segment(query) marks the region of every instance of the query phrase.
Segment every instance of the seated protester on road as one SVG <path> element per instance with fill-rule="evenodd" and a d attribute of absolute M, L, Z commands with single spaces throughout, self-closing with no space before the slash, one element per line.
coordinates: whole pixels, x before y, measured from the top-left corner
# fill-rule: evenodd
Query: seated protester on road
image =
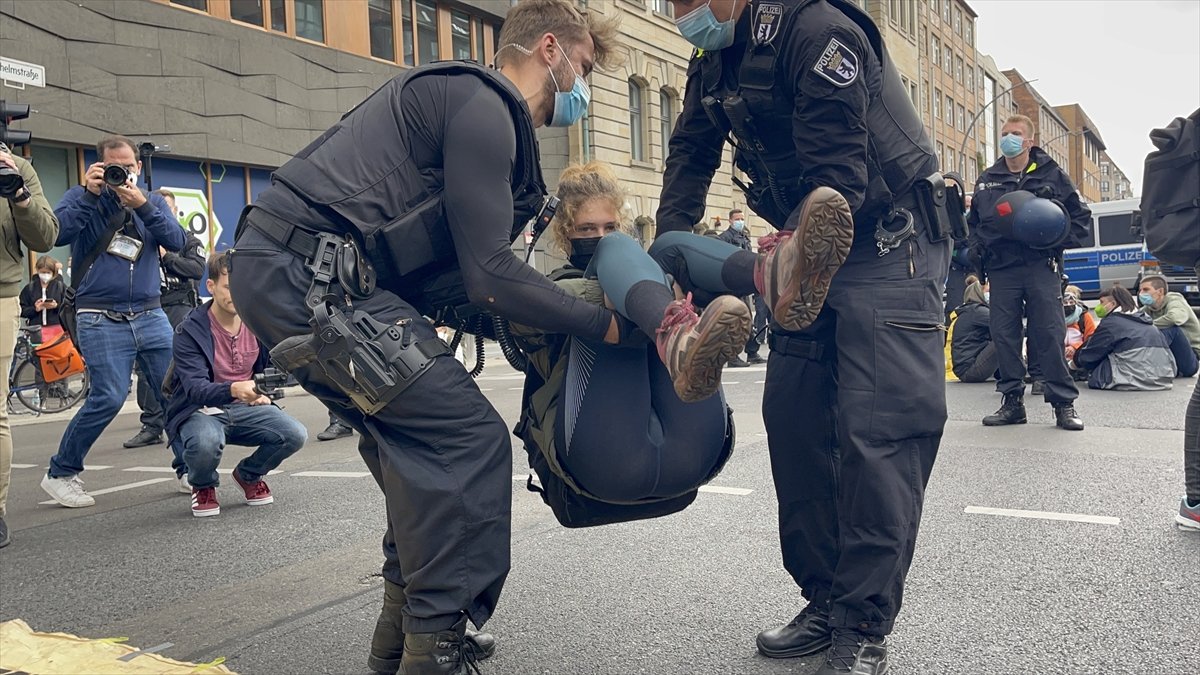
<path fill-rule="evenodd" d="M 1064 348 L 1066 358 L 1069 363 L 1077 351 L 1082 347 L 1095 331 L 1097 325 L 1088 308 L 1081 300 L 1082 296 L 1082 291 L 1078 286 L 1068 286 L 1064 291 L 1063 301 L 1065 321 L 1067 329 Z"/>
<path fill-rule="evenodd" d="M 1162 330 L 1167 339 L 1177 364 L 1177 377 L 1191 377 L 1200 371 L 1200 320 L 1183 295 L 1176 292 L 1168 292 L 1168 286 L 1165 278 L 1156 275 L 1143 278 L 1139 288 L 1139 299 L 1145 312 L 1151 317 L 1154 326 Z"/>
<path fill-rule="evenodd" d="M 988 284 L 981 285 L 977 280 L 967 286 L 963 295 L 963 304 L 952 311 L 953 322 L 951 326 L 951 358 L 953 373 L 961 382 L 974 383 L 985 382 L 996 377 L 999 361 L 990 333 L 990 309 L 988 303 Z"/>
<path fill-rule="evenodd" d="M 1117 285 L 1102 292 L 1096 312 L 1102 319 L 1090 340 L 1074 355 L 1073 364 L 1089 371 L 1088 386 L 1093 389 L 1128 390 L 1163 390 L 1172 388 L 1175 369 L 1175 364 L 1164 335 L 1153 326 L 1149 317 L 1139 311 L 1129 291 Z"/>
<path fill-rule="evenodd" d="M 20 292 L 21 317 L 26 319 L 28 326 L 41 326 L 41 342 L 46 343 L 53 342 L 63 331 L 61 327 L 58 308 L 61 304 L 66 285 L 57 271 L 57 260 L 47 255 L 43 255 L 38 258 L 35 268 L 36 276 Z"/>
<path fill-rule="evenodd" d="M 229 256 L 222 252 L 209 257 L 206 287 L 213 299 L 191 311 L 174 334 L 174 369 L 168 384 L 173 394 L 167 409 L 167 433 L 169 441 L 185 459 L 192 488 L 191 512 L 198 517 L 215 516 L 221 512 L 215 491 L 219 483 L 217 468 L 227 444 L 259 447 L 239 463 L 231 473 L 251 506 L 273 503 L 273 493 L 262 478 L 303 446 L 307 439 L 306 428 L 257 391 L 253 378 L 271 364 L 266 349 L 240 319 L 229 291 Z"/>
<path fill-rule="evenodd" d="M 549 274 L 565 291 L 599 305 L 608 300 L 618 313 L 632 320 L 641 330 L 615 346 L 582 337 L 546 333 L 522 326 L 512 327 L 531 363 L 525 405 L 541 443 L 550 442 L 565 472 L 589 495 L 601 501 L 624 502 L 675 497 L 693 490 L 715 474 L 728 456 L 727 409 L 719 385 L 723 365 L 742 348 L 750 331 L 750 315 L 743 301 L 730 295 L 717 296 L 699 315 L 689 298 L 679 300 L 662 268 L 627 234 L 628 224 L 621 211 L 626 198 L 614 173 L 606 164 L 595 162 L 565 169 L 556 188 L 561 203 L 548 233 L 554 246 L 567 256 L 571 263 Z M 716 240 L 708 240 L 723 247 L 737 248 Z"/>

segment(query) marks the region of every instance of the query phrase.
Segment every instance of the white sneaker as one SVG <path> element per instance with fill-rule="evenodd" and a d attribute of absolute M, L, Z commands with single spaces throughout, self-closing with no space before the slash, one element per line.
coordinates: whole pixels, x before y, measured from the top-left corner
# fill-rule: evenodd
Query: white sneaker
<path fill-rule="evenodd" d="M 95 499 L 84 491 L 83 482 L 77 475 L 63 478 L 54 478 L 46 474 L 41 481 L 41 488 L 58 503 L 63 506 L 71 508 L 89 507 L 95 504 Z"/>
<path fill-rule="evenodd" d="M 177 488 L 179 492 L 191 495 L 192 491 L 192 487 L 188 479 L 188 475 L 186 474 L 177 477 Z"/>

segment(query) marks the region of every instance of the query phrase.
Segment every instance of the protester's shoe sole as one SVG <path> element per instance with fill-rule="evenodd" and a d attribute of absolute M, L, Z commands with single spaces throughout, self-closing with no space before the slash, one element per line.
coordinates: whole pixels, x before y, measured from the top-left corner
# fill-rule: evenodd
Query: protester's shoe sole
<path fill-rule="evenodd" d="M 719 389 L 723 367 L 739 354 L 747 341 L 751 330 L 751 314 L 743 300 L 723 294 L 711 302 L 700 315 L 700 320 L 692 329 L 695 333 L 674 374 L 673 380 L 675 391 L 683 402 L 697 402 L 712 396 Z"/>
<path fill-rule="evenodd" d="M 773 318 L 785 331 L 802 331 L 814 322 L 822 309 L 834 276 L 848 256 L 854 238 L 854 226 L 851 211 L 844 197 L 833 188 L 819 187 L 812 191 L 804 201 L 795 233 L 770 254 L 774 256 L 764 280 L 767 297 L 775 296 L 772 304 Z M 780 278 L 784 270 L 792 272 L 785 278 Z"/>

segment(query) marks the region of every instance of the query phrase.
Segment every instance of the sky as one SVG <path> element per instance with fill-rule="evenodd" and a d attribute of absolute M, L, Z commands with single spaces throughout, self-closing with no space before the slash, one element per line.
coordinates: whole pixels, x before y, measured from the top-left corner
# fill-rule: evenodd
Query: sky
<path fill-rule="evenodd" d="M 1142 168 L 1146 154 L 1154 149 L 1147 136 L 1151 129 L 1163 127 L 1176 117 L 1186 117 L 1200 107 L 1200 0 L 967 0 L 977 14 L 977 49 L 992 56 L 1001 70 L 1016 68 L 1024 77 L 1038 80 L 1031 85 L 1052 105 L 1079 103 L 1098 129 L 1109 154 L 1132 181 L 1134 194 L 1140 194 Z"/>

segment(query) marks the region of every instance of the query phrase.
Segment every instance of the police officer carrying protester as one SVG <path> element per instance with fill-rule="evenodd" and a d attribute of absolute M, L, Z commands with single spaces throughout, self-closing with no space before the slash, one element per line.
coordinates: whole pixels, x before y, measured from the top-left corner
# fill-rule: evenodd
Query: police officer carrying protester
<path fill-rule="evenodd" d="M 756 644 L 763 655 L 780 658 L 803 656 L 829 648 L 820 673 L 883 673 L 889 670 L 886 641 L 900 608 L 904 580 L 913 555 L 923 496 L 946 422 L 942 290 L 948 264 L 953 210 L 963 223 L 960 196 L 948 194 L 930 142 L 871 19 L 847 0 L 673 0 L 677 26 L 697 49 L 690 62 L 683 109 L 669 144 L 657 232 L 685 230 L 699 220 L 727 135 L 735 145 L 735 162 L 753 181 L 745 189 L 750 208 L 782 232 L 760 240 L 760 251 L 786 236 L 800 237 L 810 272 L 799 287 L 811 304 L 799 331 L 787 331 L 773 318 L 763 409 L 778 500 L 783 560 L 809 604 L 788 624 L 759 633 Z"/>
<path fill-rule="evenodd" d="M 272 184 L 242 216 L 232 259 L 231 290 L 238 306 L 255 308 L 243 320 L 272 351 L 273 359 L 361 434 L 360 452 L 384 494 L 389 521 L 384 543 L 385 596 L 367 664 L 376 671 L 415 675 L 464 673 L 496 647 L 490 637 L 466 632 L 466 620 L 480 627 L 493 613 L 510 566 L 511 444 L 506 424 L 438 337 L 427 315 L 453 323 L 477 308 L 528 326 L 616 344 L 622 331 L 612 311 L 567 294 L 511 253 L 510 244 L 546 201 L 534 127 L 574 125 L 586 109 L 591 94 L 585 80 L 594 66 L 609 67 L 615 58 L 615 25 L 579 11 L 570 0 L 526 0 L 510 8 L 500 35 L 494 70 L 468 62 L 439 62 L 409 70 L 389 81 L 273 174 Z"/>
<path fill-rule="evenodd" d="M 1023 424 L 1027 421 L 1023 400 L 1026 365 L 1021 356 L 1022 318 L 1026 319 L 1025 331 L 1044 380 L 1044 400 L 1053 406 L 1058 428 L 1081 431 L 1084 426 L 1073 405 L 1079 394 L 1066 363 L 1063 347 L 1066 331 L 1063 304 L 1062 253 L 1065 248 L 1081 245 L 1091 226 L 1091 212 L 1082 202 L 1068 174 L 1034 142 L 1033 122 L 1025 115 L 1010 116 L 1001 129 L 1001 158 L 978 178 L 969 217 L 972 257 L 982 277 L 990 282 L 991 332 L 999 360 L 999 390 L 1004 396 L 1000 410 L 982 420 L 988 426 Z"/>

